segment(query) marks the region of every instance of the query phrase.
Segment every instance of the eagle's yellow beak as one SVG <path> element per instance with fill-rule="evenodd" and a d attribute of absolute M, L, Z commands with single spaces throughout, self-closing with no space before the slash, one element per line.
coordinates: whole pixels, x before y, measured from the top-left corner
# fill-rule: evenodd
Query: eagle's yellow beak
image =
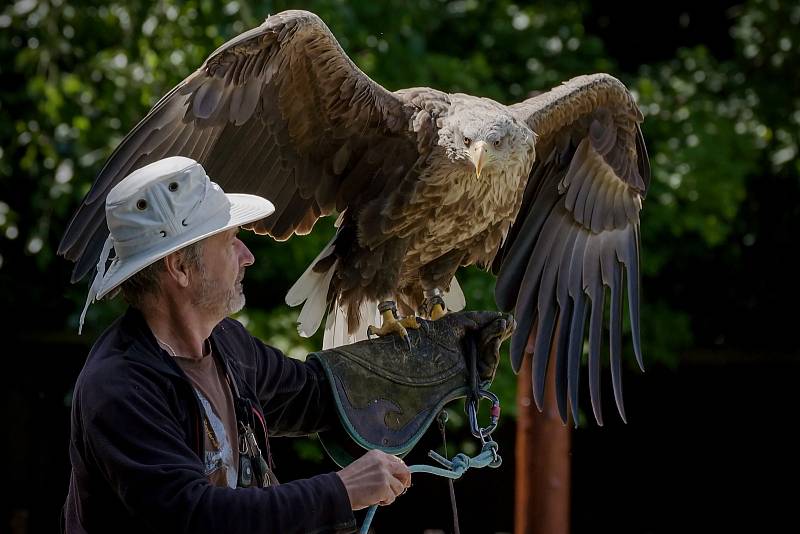
<path fill-rule="evenodd" d="M 470 148 L 470 157 L 475 167 L 477 178 L 480 179 L 482 170 L 486 161 L 486 155 L 487 147 L 486 143 L 482 141 L 478 141 Z"/>

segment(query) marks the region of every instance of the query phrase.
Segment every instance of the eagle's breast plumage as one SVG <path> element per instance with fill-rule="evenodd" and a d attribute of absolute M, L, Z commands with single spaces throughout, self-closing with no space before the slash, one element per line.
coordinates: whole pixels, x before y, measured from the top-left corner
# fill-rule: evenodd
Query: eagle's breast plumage
<path fill-rule="evenodd" d="M 455 136 L 464 134 L 449 125 L 448 120 L 459 114 L 474 118 L 476 109 L 485 111 L 486 116 L 496 117 L 498 112 L 505 113 L 509 123 L 515 120 L 505 112 L 504 106 L 490 100 L 461 94 L 448 95 L 450 104 L 445 117 L 437 120 L 435 146 L 431 151 L 430 164 L 419 179 L 421 183 L 411 200 L 409 208 L 427 212 L 420 229 L 412 235 L 405 261 L 408 268 L 424 265 L 457 248 L 462 248 L 468 253 L 463 262 L 465 266 L 474 263 L 489 264 L 505 237 L 519 210 L 529 174 L 535 159 L 534 136 L 525 126 L 517 123 L 506 131 L 504 142 L 510 146 L 509 157 L 500 164 L 487 166 L 480 178 L 476 176 L 474 164 L 452 149 L 458 142 Z M 491 121 L 476 125 L 464 124 L 463 128 L 490 128 Z"/>

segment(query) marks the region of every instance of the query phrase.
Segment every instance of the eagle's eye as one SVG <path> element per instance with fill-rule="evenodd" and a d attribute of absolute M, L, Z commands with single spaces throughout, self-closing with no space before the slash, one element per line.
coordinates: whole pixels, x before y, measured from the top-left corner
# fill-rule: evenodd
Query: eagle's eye
<path fill-rule="evenodd" d="M 463 140 L 464 145 L 467 147 L 469 147 L 471 143 L 471 139 L 468 137 L 464 137 Z"/>
<path fill-rule="evenodd" d="M 500 148 L 501 144 L 501 140 L 500 139 L 496 139 L 493 144 L 495 148 Z"/>

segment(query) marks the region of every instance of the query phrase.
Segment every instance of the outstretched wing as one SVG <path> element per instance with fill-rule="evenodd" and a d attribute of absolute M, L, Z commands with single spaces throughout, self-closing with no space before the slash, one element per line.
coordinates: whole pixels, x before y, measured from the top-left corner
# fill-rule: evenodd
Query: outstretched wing
<path fill-rule="evenodd" d="M 209 175 L 228 192 L 245 192 L 265 196 L 277 207 L 274 215 L 251 225 L 257 233 L 267 233 L 280 240 L 309 231 L 319 217 L 379 195 L 386 188 L 395 186 L 420 157 L 408 123 L 414 107 L 404 105 L 404 100 L 372 81 L 348 58 L 324 23 L 314 14 L 302 11 L 287 11 L 268 18 L 264 24 L 229 41 L 212 54 L 201 67 L 162 98 L 114 151 L 71 221 L 59 247 L 59 253 L 77 262 L 72 279 L 78 281 L 94 267 L 108 232 L 105 222 L 104 201 L 110 189 L 133 170 L 164 157 L 180 154 L 201 161 Z"/>
<path fill-rule="evenodd" d="M 552 90 L 511 107 L 513 113 L 526 122 L 538 136 L 537 160 L 531 171 L 521 208 L 507 238 L 492 266 L 497 273 L 496 300 L 501 309 L 514 312 L 518 325 L 511 342 L 512 365 L 518 372 L 526 355 L 531 355 L 533 391 L 536 404 L 542 409 L 547 367 L 552 353 L 554 359 L 558 408 L 563 422 L 567 421 L 567 400 L 571 404 L 573 420 L 578 421 L 579 370 L 588 321 L 590 395 L 595 418 L 602 425 L 600 402 L 600 358 L 605 296 L 610 294 L 609 341 L 613 387 L 618 410 L 625 421 L 621 380 L 622 288 L 627 287 L 634 353 L 642 369 L 639 329 L 639 213 L 650 179 L 649 163 L 639 123 L 644 119 L 623 83 L 606 74 L 577 77 Z"/>

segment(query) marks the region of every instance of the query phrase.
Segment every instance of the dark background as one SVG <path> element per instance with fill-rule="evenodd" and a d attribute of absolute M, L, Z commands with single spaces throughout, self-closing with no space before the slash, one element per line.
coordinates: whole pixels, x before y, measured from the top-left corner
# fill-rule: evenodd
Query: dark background
<path fill-rule="evenodd" d="M 253 2 L 230 14 L 215 4 L 196 3 L 201 23 L 220 27 L 214 38 L 195 35 L 147 2 L 131 3 L 132 28 L 116 34 L 108 17 L 75 4 L 73 49 L 59 52 L 68 3 L 55 4 L 35 22 L 23 1 L 0 9 L 2 76 L 0 116 L 0 201 L 6 205 L 0 228 L 0 281 L 4 309 L 5 364 L 3 398 L 6 492 L 0 508 L 0 532 L 54 532 L 67 487 L 70 393 L 91 342 L 120 309 L 119 304 L 93 306 L 84 336 L 74 335 L 87 284 L 68 285 L 70 264 L 52 255 L 67 219 L 118 137 L 128 131 L 159 96 L 196 66 L 220 41 L 237 33 L 236 21 L 258 23 L 265 13 L 303 6 L 320 14 L 361 67 L 392 90 L 417 84 L 487 95 L 508 103 L 525 97 L 507 83 L 518 83 L 524 91 L 546 88 L 575 74 L 603 70 L 613 73 L 638 92 L 654 176 L 642 216 L 644 376 L 631 366 L 624 377 L 628 425 L 616 418 L 609 383 L 604 382 L 605 428 L 594 425 L 584 390 L 581 399 L 586 416 L 572 436 L 572 532 L 793 531 L 797 440 L 794 436 L 800 369 L 796 339 L 797 271 L 794 249 L 798 239 L 800 171 L 796 159 L 800 103 L 796 98 L 800 9 L 795 4 L 752 2 L 668 2 L 632 7 L 622 2 L 545 2 L 515 9 L 547 15 L 547 22 L 519 36 L 497 22 L 514 10 L 509 2 L 486 3 L 459 13 L 452 2 L 366 4 Z M 293 316 L 281 304 L 284 292 L 318 250 L 330 229 L 328 224 L 313 236 L 279 244 L 248 238 L 259 262 L 248 275 L 249 318 L 255 332 L 287 351 L 314 347 L 288 336 Z M 504 401 L 506 415 L 496 436 L 505 461 L 501 469 L 470 472 L 456 484 L 462 532 L 509 532 L 513 529 L 514 382 L 506 366 L 496 385 Z M 451 529 L 446 482 L 420 475 L 407 495 L 376 514 L 377 532 L 421 532 L 427 528 Z M 314 442 L 275 439 L 278 478 L 289 480 L 332 469 Z M 491 306 L 491 278 L 468 270 L 463 284 L 473 308 Z M 581 48 L 550 53 L 537 37 L 557 34 L 563 26 L 581 38 Z M 59 162 L 73 160 L 73 185 L 54 198 L 52 188 Z M 97 90 L 93 101 L 77 106 L 81 90 L 65 84 L 71 74 Z M 150 14 L 163 22 L 146 45 L 136 40 L 142 23 Z M 407 461 L 424 461 L 425 450 L 440 445 L 433 431 Z M 124 70 L 107 67 L 108 56 L 126 49 L 130 58 Z M 171 69 L 164 59 L 173 48 L 185 51 L 187 64 Z M 463 427 L 450 429 L 450 453 L 468 441 Z M 518 70 L 521 54 L 542 59 L 543 69 Z M 132 82 L 131 70 L 141 64 L 155 79 Z M 54 132 L 60 123 L 71 124 L 78 132 L 60 141 Z M 684 162 L 690 167 L 676 188 L 669 180 Z M 706 77 L 689 92 L 684 85 L 702 69 Z M 375 51 L 373 35 L 387 40 L 388 52 Z M 147 64 L 145 50 L 152 50 L 161 63 Z M 100 80 L 88 79 L 89 67 L 101 70 Z M 123 101 L 115 100 L 111 87 L 123 87 Z M 408 34 L 397 30 L 401 19 L 414 29 Z M 79 159 L 95 151 L 99 156 L 85 165 Z M 485 33 L 495 37 L 491 47 L 478 37 Z M 38 251 L 30 242 L 38 236 L 44 243 Z M 51 109 L 54 90 L 62 102 Z M 710 82 L 717 74 L 725 80 L 717 86 Z"/>

